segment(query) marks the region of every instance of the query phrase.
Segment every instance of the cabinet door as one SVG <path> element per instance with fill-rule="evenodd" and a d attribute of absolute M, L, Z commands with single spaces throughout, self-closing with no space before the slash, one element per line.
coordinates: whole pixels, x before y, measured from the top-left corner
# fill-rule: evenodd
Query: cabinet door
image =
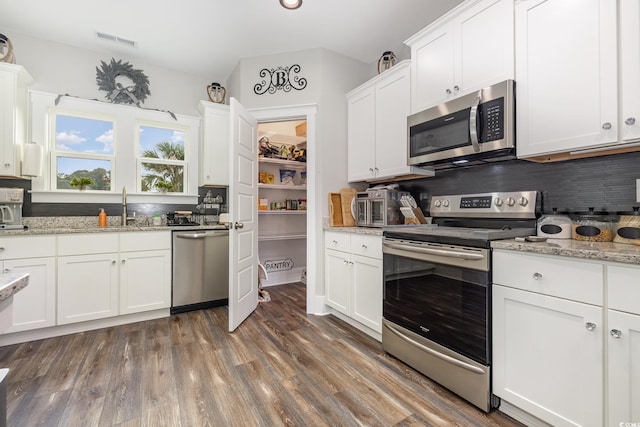
<path fill-rule="evenodd" d="M 57 316 L 59 325 L 109 317 L 118 315 L 118 278 L 117 253 L 91 255 L 58 257 L 58 312 Z"/>
<path fill-rule="evenodd" d="M 376 159 L 375 152 L 375 113 L 376 109 L 375 90 L 373 86 L 369 86 L 355 93 L 351 93 L 347 101 L 348 111 L 348 178 L 349 182 L 367 180 L 375 177 L 375 163 Z"/>
<path fill-rule="evenodd" d="M 199 108 L 202 116 L 200 166 L 200 185 L 229 185 L 229 169 L 228 165 L 229 159 L 229 107 L 226 105 L 222 105 L 204 101 L 201 101 Z"/>
<path fill-rule="evenodd" d="M 411 46 L 412 68 L 411 79 L 412 105 L 411 112 L 415 113 L 436 105 L 453 98 L 455 89 L 454 76 L 454 45 L 453 24 L 447 24 L 436 28 Z"/>
<path fill-rule="evenodd" d="M 8 260 L 4 262 L 5 269 L 18 273 L 30 273 L 28 286 L 13 296 L 13 325 L 4 332 L 9 333 L 54 326 L 56 321 L 55 316 L 56 299 L 55 290 L 55 257 L 48 257 L 44 258 L 37 258 L 13 260 Z"/>
<path fill-rule="evenodd" d="M 555 426 L 601 426 L 603 422 L 603 313 L 600 307 L 494 285 L 493 290 L 493 393 L 510 403 Z M 590 324 L 596 327 L 591 331 Z"/>
<path fill-rule="evenodd" d="M 352 318 L 365 325 L 377 332 L 382 334 L 382 304 L 383 300 L 382 289 L 382 260 L 373 258 L 352 255 L 352 274 L 351 278 L 352 284 Z"/>
<path fill-rule="evenodd" d="M 516 4 L 516 36 L 517 126 L 518 156 L 523 157 L 586 148 L 616 142 L 618 137 L 617 82 L 616 2 L 608 0 L 588 0 L 577 2 L 558 0 L 531 0 Z"/>
<path fill-rule="evenodd" d="M 455 22 L 456 55 L 455 82 L 459 89 L 459 95 L 463 95 L 486 87 L 514 77 L 514 2 L 510 0 L 486 0 L 479 3 L 469 10 L 463 13 Z"/>
<path fill-rule="evenodd" d="M 325 269 L 326 303 L 327 305 L 344 314 L 350 317 L 350 289 L 351 285 L 350 280 L 350 259 L 349 254 L 342 252 L 331 250 L 325 250 Z"/>
<path fill-rule="evenodd" d="M 171 303 L 171 250 L 166 250 L 153 251 L 127 252 L 121 254 L 119 280 L 120 302 L 120 314 L 127 314 L 170 307 Z"/>
<path fill-rule="evenodd" d="M 632 422 L 640 419 L 640 357 L 640 316 L 617 311 L 608 310 L 608 325 L 610 330 L 608 336 L 608 368 L 609 388 L 608 398 L 609 420 L 608 425 L 613 426 L 622 425 L 626 422 Z"/>
<path fill-rule="evenodd" d="M 640 139 L 640 92 L 640 3 L 636 0 L 620 0 L 620 32 L 620 43 L 621 67 L 620 71 L 621 81 L 621 104 L 622 108 L 621 115 L 621 125 L 622 133 L 621 137 L 624 141 L 628 141 Z"/>
<path fill-rule="evenodd" d="M 402 68 L 386 71 L 387 75 L 383 74 L 382 79 L 377 82 L 375 92 L 375 145 L 376 175 L 377 179 L 402 175 L 410 172 L 407 163 L 407 117 L 410 113 L 410 69 L 408 65 Z"/>
<path fill-rule="evenodd" d="M 15 71 L 11 69 L 5 70 L 5 65 L 0 65 L 0 92 L 2 95 L 0 98 L 0 175 L 13 176 L 17 175 L 15 151 L 15 133 L 16 93 L 17 88 L 16 84 L 17 80 Z"/>

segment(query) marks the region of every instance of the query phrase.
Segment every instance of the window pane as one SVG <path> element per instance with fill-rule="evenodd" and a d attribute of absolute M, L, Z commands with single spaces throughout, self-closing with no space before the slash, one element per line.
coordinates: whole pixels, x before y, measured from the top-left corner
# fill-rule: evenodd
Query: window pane
<path fill-rule="evenodd" d="M 139 131 L 139 156 L 149 158 L 158 158 L 176 160 L 184 160 L 184 132 L 177 130 L 144 126 L 140 126 Z"/>
<path fill-rule="evenodd" d="M 56 115 L 56 150 L 82 153 L 113 154 L 113 122 L 61 115 Z"/>
<path fill-rule="evenodd" d="M 171 165 L 158 163 L 142 162 L 141 185 L 142 192 L 159 192 L 165 190 L 169 192 L 184 192 L 184 166 L 180 165 Z"/>
<path fill-rule="evenodd" d="M 76 158 L 64 157 L 59 156 L 57 159 L 57 189 L 72 189 L 71 182 L 73 178 L 80 178 L 84 177 L 92 179 L 95 184 L 88 187 L 92 190 L 99 190 L 110 191 L 111 177 L 111 162 L 107 160 L 97 160 Z"/>

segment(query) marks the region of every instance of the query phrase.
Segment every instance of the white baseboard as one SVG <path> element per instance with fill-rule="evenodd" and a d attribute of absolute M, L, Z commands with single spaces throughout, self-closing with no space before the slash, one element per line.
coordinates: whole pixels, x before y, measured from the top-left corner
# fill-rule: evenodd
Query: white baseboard
<path fill-rule="evenodd" d="M 306 267 L 298 267 L 290 270 L 271 272 L 268 273 L 268 279 L 262 281 L 263 288 L 271 286 L 280 285 L 290 283 L 300 282 L 301 280 L 302 274 Z"/>
<path fill-rule="evenodd" d="M 501 399 L 501 403 L 498 409 L 499 411 L 524 424 L 529 427 L 551 427 L 553 426 L 524 411 L 517 407 L 511 404 L 503 399 Z"/>
<path fill-rule="evenodd" d="M 82 332 L 131 323 L 156 319 L 170 316 L 170 308 L 156 310 L 95 320 L 51 327 L 0 335 L 0 346 L 10 345 L 42 339 Z"/>
<path fill-rule="evenodd" d="M 365 333 L 380 342 L 382 341 L 382 335 L 366 326 L 347 316 L 329 307 L 328 309 L 328 313 L 333 315 L 343 321 Z"/>

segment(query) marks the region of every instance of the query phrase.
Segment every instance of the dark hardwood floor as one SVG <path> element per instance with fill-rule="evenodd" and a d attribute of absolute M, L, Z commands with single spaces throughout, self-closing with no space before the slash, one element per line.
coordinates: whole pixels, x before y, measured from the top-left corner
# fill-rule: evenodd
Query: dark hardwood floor
<path fill-rule="evenodd" d="M 496 411 L 485 414 L 384 352 L 378 342 L 332 316 L 305 315 L 305 288 L 301 283 L 267 288 L 273 301 L 261 305 L 234 333 L 227 333 L 227 306 L 176 315 L 167 318 L 43 340 L 0 348 L 0 367 L 10 367 L 8 387 L 8 425 L 14 426 L 282 426 L 517 426 L 522 425 Z"/>

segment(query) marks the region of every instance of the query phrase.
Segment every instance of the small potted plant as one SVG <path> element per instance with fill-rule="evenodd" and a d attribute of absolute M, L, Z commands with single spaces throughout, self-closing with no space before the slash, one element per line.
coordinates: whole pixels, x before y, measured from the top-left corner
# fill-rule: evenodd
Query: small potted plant
<path fill-rule="evenodd" d="M 95 183 L 93 179 L 86 177 L 73 177 L 70 182 L 71 187 L 76 187 L 81 191 L 85 190 L 88 186 L 89 187 L 95 186 Z"/>
<path fill-rule="evenodd" d="M 173 188 L 173 184 L 171 182 L 165 181 L 157 181 L 155 185 L 159 192 L 164 193 L 168 192 L 169 191 Z"/>

